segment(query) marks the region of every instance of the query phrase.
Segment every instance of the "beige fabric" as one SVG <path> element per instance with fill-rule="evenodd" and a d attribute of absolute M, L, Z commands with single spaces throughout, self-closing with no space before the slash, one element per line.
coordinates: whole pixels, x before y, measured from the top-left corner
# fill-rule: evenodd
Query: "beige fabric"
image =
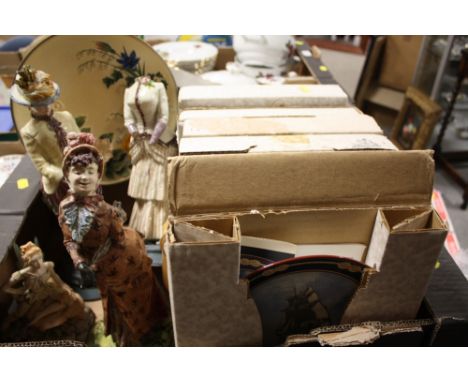
<path fill-rule="evenodd" d="M 147 140 L 132 142 L 132 146 L 130 152 L 132 160 L 137 159 L 132 170 L 129 183 L 128 195 L 136 199 L 130 220 L 129 225 L 136 230 L 141 233 L 148 239 L 159 239 L 162 234 L 162 226 L 166 220 L 168 211 L 167 184 L 167 157 L 178 154 L 174 145 L 164 146 L 160 144 L 149 145 Z"/>
<path fill-rule="evenodd" d="M 63 177 L 62 166 L 63 153 L 61 151 L 54 132 L 52 130 L 46 121 L 42 121 L 31 119 L 20 131 L 21 136 L 26 149 L 38 171 L 41 173 L 44 190 L 49 195 L 54 193 Z M 66 132 L 78 132 L 80 131 L 72 115 L 66 111 L 55 111 L 54 116 L 62 125 Z"/>
<path fill-rule="evenodd" d="M 167 156 L 170 150 L 166 147 L 159 144 L 150 145 L 147 140 L 140 140 L 136 141 L 132 141 L 130 151 L 133 167 L 129 182 L 128 195 L 134 198 L 139 199 L 163 201 L 167 198 L 165 189 L 167 182 Z"/>
<path fill-rule="evenodd" d="M 128 225 L 145 236 L 146 239 L 160 239 L 163 233 L 163 225 L 167 218 L 168 208 L 167 202 L 150 201 L 141 199 L 137 199 L 133 206 L 131 217 Z"/>
<path fill-rule="evenodd" d="M 144 116 L 146 127 L 135 103 L 135 98 L 138 85 L 138 80 L 133 85 L 125 90 L 124 99 L 124 120 L 125 126 L 129 126 L 130 124 L 134 124 L 140 134 L 144 132 L 151 134 L 158 121 L 162 121 L 168 124 L 169 112 L 169 107 L 167 93 L 162 83 L 152 82 L 151 86 L 142 84 L 138 93 L 139 103 Z M 171 130 L 168 126 L 159 139 L 164 142 L 168 142 L 172 140 L 175 135 L 175 125 Z"/>

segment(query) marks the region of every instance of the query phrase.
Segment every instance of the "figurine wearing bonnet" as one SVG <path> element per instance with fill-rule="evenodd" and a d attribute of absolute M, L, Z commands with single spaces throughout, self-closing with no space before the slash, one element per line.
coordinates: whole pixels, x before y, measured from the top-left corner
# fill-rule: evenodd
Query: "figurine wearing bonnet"
<path fill-rule="evenodd" d="M 86 280 L 94 270 L 97 284 L 101 293 L 106 331 L 120 345 L 139 345 L 146 334 L 166 317 L 166 306 L 165 297 L 152 272 L 152 260 L 147 256 L 143 239 L 135 230 L 123 226 L 123 217 L 119 210 L 105 202 L 102 196 L 96 192 L 103 170 L 103 158 L 94 145 L 94 137 L 90 134 L 71 135 L 70 146 L 64 153 L 63 171 L 70 188 L 69 196 L 60 203 L 59 222 L 62 229 L 65 245 L 76 267 Z"/>
<path fill-rule="evenodd" d="M 64 181 L 61 166 L 63 156 L 63 151 L 67 145 L 67 133 L 80 131 L 72 115 L 66 111 L 54 111 L 51 106 L 60 95 L 60 89 L 57 83 L 51 80 L 50 75 L 40 70 L 33 69 L 29 66 L 24 66 L 17 73 L 14 84 L 11 89 L 11 97 L 14 102 L 29 107 L 31 112 L 31 120 L 19 130 L 21 137 L 26 149 L 34 164 L 42 176 L 43 192 L 47 203 L 57 214 L 58 205 L 69 190 Z"/>

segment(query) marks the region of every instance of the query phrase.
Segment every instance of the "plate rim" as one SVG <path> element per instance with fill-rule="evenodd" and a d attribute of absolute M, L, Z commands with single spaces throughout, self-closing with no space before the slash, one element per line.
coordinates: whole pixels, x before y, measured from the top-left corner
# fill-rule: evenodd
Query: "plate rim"
<path fill-rule="evenodd" d="M 17 71 L 25 65 L 28 58 L 41 46 L 52 38 L 61 37 L 80 37 L 99 36 L 97 35 L 40 35 L 31 43 L 32 45 L 18 65 Z M 169 83 L 170 81 L 174 85 L 176 101 L 178 101 L 178 87 L 173 74 L 166 62 L 159 53 L 155 51 L 149 43 L 133 35 L 98 35 L 103 37 L 107 37 L 111 36 L 116 37 L 129 37 L 147 46 L 153 53 L 157 55 L 160 59 L 168 68 Z M 115 185 L 129 180 L 131 172 L 128 176 L 115 179 L 102 178 L 99 184 L 103 186 Z M 23 140 L 16 122 L 14 103 L 10 96 L 10 103 L 9 105 L 14 129 L 18 135 L 21 143 L 24 146 Z M 179 112 L 178 102 L 175 102 L 173 114 L 174 125 L 176 132 Z"/>

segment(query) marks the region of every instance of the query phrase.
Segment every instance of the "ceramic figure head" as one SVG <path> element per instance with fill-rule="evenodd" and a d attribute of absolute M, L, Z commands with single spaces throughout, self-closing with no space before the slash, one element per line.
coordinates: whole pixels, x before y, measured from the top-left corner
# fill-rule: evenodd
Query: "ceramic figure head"
<path fill-rule="evenodd" d="M 95 140 L 92 134 L 82 133 L 70 133 L 68 136 L 69 145 L 65 151 L 63 163 L 63 172 L 71 191 L 77 196 L 87 196 L 94 195 L 98 186 L 103 173 L 103 157 L 94 145 Z"/>
<path fill-rule="evenodd" d="M 39 267 L 43 260 L 43 254 L 40 248 L 33 243 L 29 242 L 20 247 L 21 251 L 21 258 L 23 262 L 24 266 Z"/>
<path fill-rule="evenodd" d="M 28 65 L 26 65 L 17 72 L 14 83 L 11 89 L 11 97 L 14 102 L 35 108 L 46 107 L 52 104 L 60 95 L 60 87 L 51 79 L 50 75 L 40 70 L 33 69 Z"/>

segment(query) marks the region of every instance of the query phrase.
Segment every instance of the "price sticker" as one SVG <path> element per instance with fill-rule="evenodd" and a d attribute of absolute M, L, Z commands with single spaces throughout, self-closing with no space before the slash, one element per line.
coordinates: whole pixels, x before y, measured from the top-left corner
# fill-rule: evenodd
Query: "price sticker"
<path fill-rule="evenodd" d="M 29 182 L 27 178 L 21 178 L 17 180 L 17 188 L 20 190 L 25 189 L 29 187 Z"/>

